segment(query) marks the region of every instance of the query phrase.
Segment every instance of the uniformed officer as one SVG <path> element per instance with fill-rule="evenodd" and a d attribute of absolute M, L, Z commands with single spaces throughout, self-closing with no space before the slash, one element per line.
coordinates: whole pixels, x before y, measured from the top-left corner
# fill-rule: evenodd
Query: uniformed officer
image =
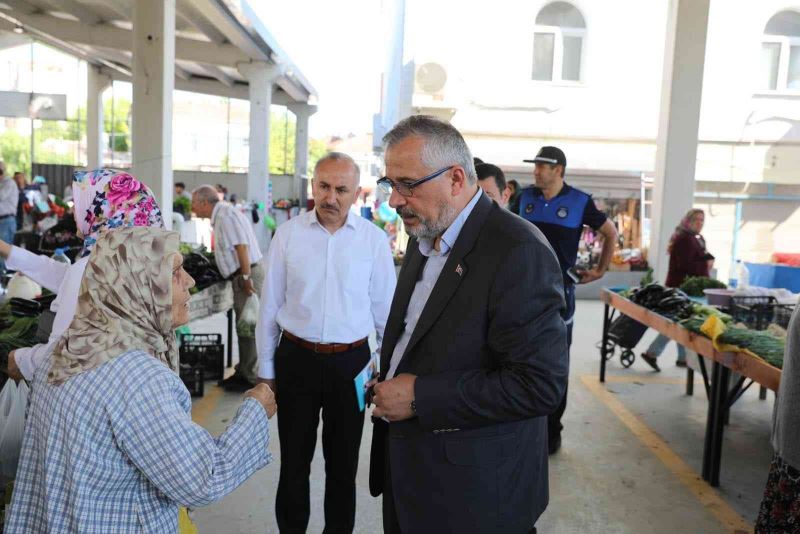
<path fill-rule="evenodd" d="M 524 189 L 519 196 L 519 215 L 533 223 L 543 232 L 556 254 L 564 277 L 564 288 L 567 307 L 564 318 L 568 329 L 568 344 L 571 345 L 573 317 L 575 308 L 575 283 L 585 284 L 601 278 L 605 273 L 612 257 L 618 236 L 615 226 L 596 206 L 590 195 L 565 183 L 566 156 L 562 150 L 553 146 L 543 146 L 534 159 L 523 161 L 535 164 L 534 176 L 535 186 Z M 584 225 L 602 234 L 604 240 L 599 264 L 590 270 L 575 271 L 578 248 Z M 550 455 L 554 453 L 561 447 L 562 416 L 566 408 L 567 396 L 566 391 L 563 400 L 557 411 L 548 417 L 548 442 Z"/>

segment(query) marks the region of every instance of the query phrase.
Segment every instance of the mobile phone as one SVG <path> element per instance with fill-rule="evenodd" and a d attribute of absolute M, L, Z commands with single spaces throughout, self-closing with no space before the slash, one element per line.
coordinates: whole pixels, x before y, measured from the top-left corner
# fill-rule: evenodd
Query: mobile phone
<path fill-rule="evenodd" d="M 581 278 L 580 276 L 574 268 L 575 267 L 570 267 L 566 272 L 568 278 L 573 281 L 572 282 L 576 284 L 580 283 Z"/>

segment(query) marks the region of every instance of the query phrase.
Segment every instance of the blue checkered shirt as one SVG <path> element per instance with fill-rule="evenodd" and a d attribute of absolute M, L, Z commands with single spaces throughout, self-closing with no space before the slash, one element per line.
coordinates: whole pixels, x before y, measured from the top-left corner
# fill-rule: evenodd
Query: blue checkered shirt
<path fill-rule="evenodd" d="M 5 533 L 177 533 L 178 505 L 194 508 L 210 504 L 231 492 L 272 459 L 267 450 L 269 434 L 266 413 L 258 401 L 247 398 L 226 431 L 216 439 L 190 419 L 191 398 L 181 379 L 145 351 L 130 351 L 95 369 L 73 377 L 60 385 L 47 384 L 47 372 L 38 372 L 32 387 L 22 451 Z"/>

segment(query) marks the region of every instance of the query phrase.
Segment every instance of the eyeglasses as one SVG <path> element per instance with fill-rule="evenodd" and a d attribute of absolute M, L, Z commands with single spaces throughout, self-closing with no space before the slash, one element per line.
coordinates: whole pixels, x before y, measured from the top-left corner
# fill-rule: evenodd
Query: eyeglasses
<path fill-rule="evenodd" d="M 377 185 L 381 192 L 389 196 L 394 188 L 401 196 L 408 197 L 413 196 L 413 189 L 435 178 L 452 169 L 456 165 L 451 165 L 410 183 L 402 182 L 393 182 L 387 177 L 383 177 L 377 181 Z"/>

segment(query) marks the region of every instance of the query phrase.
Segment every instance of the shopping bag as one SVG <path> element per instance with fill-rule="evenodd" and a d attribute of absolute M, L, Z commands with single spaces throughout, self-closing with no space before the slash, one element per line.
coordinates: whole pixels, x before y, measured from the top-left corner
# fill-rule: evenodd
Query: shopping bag
<path fill-rule="evenodd" d="M 12 379 L 8 379 L 4 387 L 0 392 L 0 435 L 2 432 L 2 428 L 5 428 L 5 423 L 10 411 L 11 406 L 16 395 L 17 387 L 16 382 Z"/>
<path fill-rule="evenodd" d="M 7 414 L 0 430 L 0 474 L 9 478 L 14 478 L 15 476 L 20 455 L 25 424 L 25 417 L 29 390 L 27 385 L 23 382 L 15 385 L 13 380 L 9 380 L 3 390 L 10 388 L 14 390 Z"/>
<path fill-rule="evenodd" d="M 259 298 L 254 294 L 249 296 L 244 306 L 240 317 L 237 318 L 237 323 L 236 327 L 238 336 L 243 337 L 255 337 L 256 324 L 258 319 L 259 311 Z"/>

